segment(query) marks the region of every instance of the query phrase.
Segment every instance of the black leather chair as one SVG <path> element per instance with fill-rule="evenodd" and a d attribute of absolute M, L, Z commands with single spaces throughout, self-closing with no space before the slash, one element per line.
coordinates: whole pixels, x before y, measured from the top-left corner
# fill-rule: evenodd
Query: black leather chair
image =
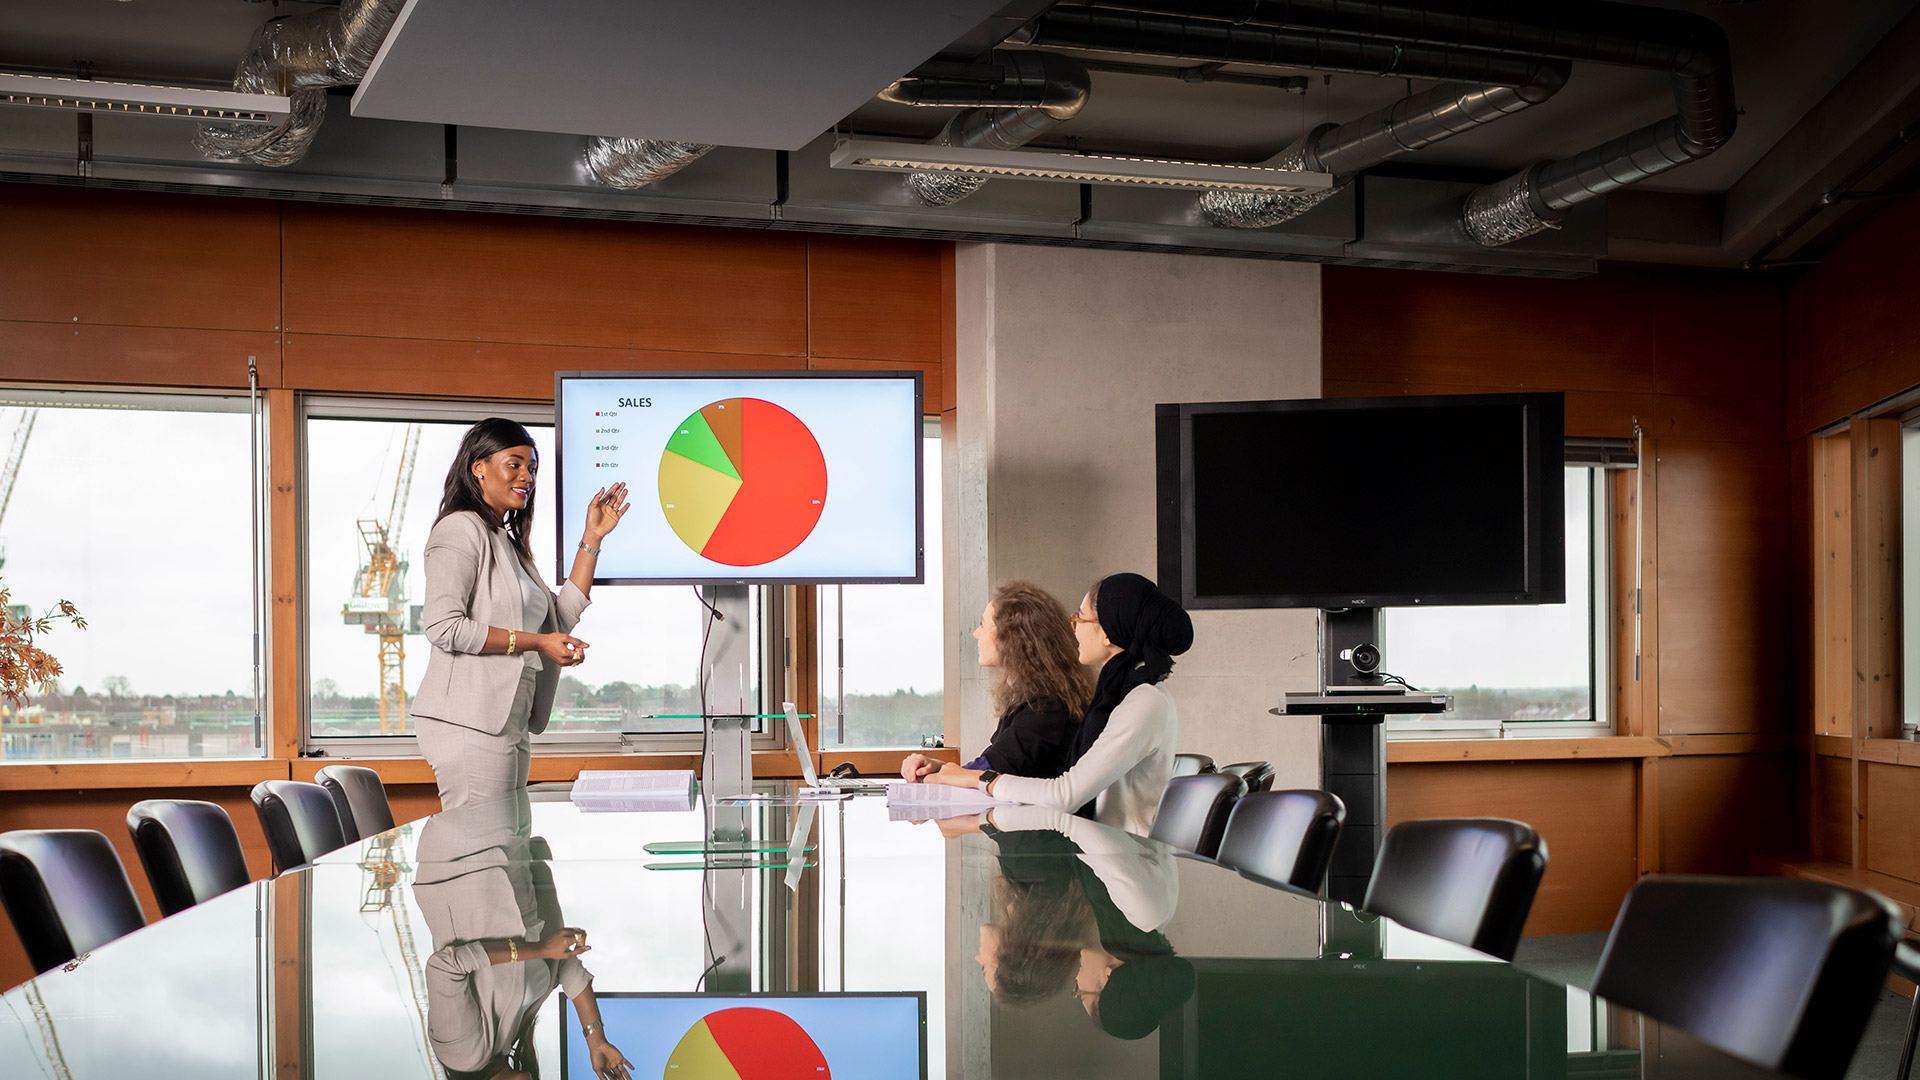
<path fill-rule="evenodd" d="M 1264 761 L 1249 761 L 1222 766 L 1216 771 L 1240 776 L 1247 784 L 1249 794 L 1270 792 L 1275 774 L 1272 764 Z"/>
<path fill-rule="evenodd" d="M 1810 1080 L 1841 1080 L 1875 1005 L 1901 935 L 1901 915 L 1891 903 L 1875 893 L 1805 880 L 1664 875 L 1644 878 L 1626 895 L 1594 976 L 1593 993 L 1690 1033 L 1704 1042 L 1767 1069 Z"/>
<path fill-rule="evenodd" d="M 93 830 L 19 830 L 0 834 L 0 897 L 36 973 L 44 973 L 145 925 L 144 917 L 125 869 L 106 836 Z"/>
<path fill-rule="evenodd" d="M 1191 754 L 1175 754 L 1170 775 L 1174 777 L 1208 774 L 1216 772 L 1214 760 L 1205 755 Z"/>
<path fill-rule="evenodd" d="M 1318 789 L 1252 793 L 1235 802 L 1215 858 L 1218 862 L 1262 883 L 1282 885 L 1317 893 L 1322 889 L 1345 818 L 1345 807 L 1335 795 Z"/>
<path fill-rule="evenodd" d="M 158 799 L 136 803 L 127 814 L 127 827 L 163 915 L 170 915 L 249 883 L 251 879 L 234 825 L 225 810 L 212 802 Z"/>
<path fill-rule="evenodd" d="M 1234 804 L 1245 792 L 1245 782 L 1235 775 L 1210 774 L 1175 777 L 1169 781 L 1163 793 L 1150 834 L 1151 838 L 1211 859 L 1218 849 Z"/>
<path fill-rule="evenodd" d="M 1385 836 L 1362 907 L 1412 929 L 1463 944 L 1504 960 L 1512 960 L 1548 858 L 1547 845 L 1529 825 L 1502 818 L 1411 820 L 1392 827 Z"/>
<path fill-rule="evenodd" d="M 321 785 L 289 780 L 267 780 L 252 788 L 251 797 L 274 861 L 278 873 L 306 864 L 321 855 L 346 845 L 339 815 L 332 798 Z"/>
<path fill-rule="evenodd" d="M 361 766 L 329 765 L 318 770 L 315 779 L 332 797 L 341 820 L 343 834 L 347 842 L 351 843 L 394 828 L 395 824 L 381 779 L 375 770 Z"/>

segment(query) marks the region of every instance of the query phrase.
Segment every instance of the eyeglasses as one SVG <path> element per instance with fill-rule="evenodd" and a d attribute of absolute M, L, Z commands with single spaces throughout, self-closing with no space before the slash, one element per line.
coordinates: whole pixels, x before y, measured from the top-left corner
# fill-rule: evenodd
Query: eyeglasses
<path fill-rule="evenodd" d="M 1077 613 L 1070 613 L 1069 620 L 1071 625 L 1092 624 L 1098 622 L 1097 617 L 1084 617 Z"/>

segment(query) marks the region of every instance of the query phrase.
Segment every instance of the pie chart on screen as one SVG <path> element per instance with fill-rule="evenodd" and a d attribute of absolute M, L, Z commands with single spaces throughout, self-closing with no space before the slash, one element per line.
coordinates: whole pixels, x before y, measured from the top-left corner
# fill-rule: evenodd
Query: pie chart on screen
<path fill-rule="evenodd" d="M 794 550 L 812 533 L 824 509 L 828 484 L 826 464 L 818 442 L 806 425 L 783 407 L 758 398 L 741 397 L 712 402 L 682 420 L 666 443 L 659 468 L 659 494 L 664 515 L 679 540 L 707 559 L 730 566 L 756 566 L 776 560 Z"/>
<path fill-rule="evenodd" d="M 804 1029 L 786 1014 L 750 1006 L 715 1011 L 699 1020 L 684 1035 L 667 1060 L 662 1080 L 830 1080 L 830 1070 L 822 1053 Z"/>

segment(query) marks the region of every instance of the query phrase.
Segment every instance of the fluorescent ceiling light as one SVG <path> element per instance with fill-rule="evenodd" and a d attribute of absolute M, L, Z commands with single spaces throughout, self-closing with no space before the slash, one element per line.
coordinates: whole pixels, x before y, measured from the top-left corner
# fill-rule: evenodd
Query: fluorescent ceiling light
<path fill-rule="evenodd" d="M 282 96 L 93 80 L 26 75 L 0 72 L 0 104 L 75 112 L 115 113 L 200 120 L 217 120 L 279 124 L 287 122 L 290 114 L 289 99 Z"/>
<path fill-rule="evenodd" d="M 1326 173 L 1292 171 L 1256 165 L 1221 164 L 1148 158 L 1069 154 L 1034 151 L 1002 151 L 912 143 L 852 139 L 838 146 L 831 154 L 831 167 L 989 177 L 1003 177 L 1085 183 L 1134 185 L 1181 189 L 1219 189 L 1239 191 L 1292 193 L 1322 190 L 1332 187 L 1332 177 Z"/>

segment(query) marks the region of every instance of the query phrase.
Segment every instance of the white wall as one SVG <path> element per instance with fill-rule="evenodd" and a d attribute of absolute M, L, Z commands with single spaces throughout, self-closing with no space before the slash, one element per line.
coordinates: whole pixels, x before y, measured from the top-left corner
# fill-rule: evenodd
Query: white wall
<path fill-rule="evenodd" d="M 949 731 L 957 730 L 963 755 L 983 746 L 995 722 L 987 701 L 987 674 L 977 665 L 969 631 L 995 585 L 1018 577 L 1033 580 L 1073 607 L 1100 575 L 1125 570 L 1157 576 L 1153 407 L 1158 402 L 1318 397 L 1320 385 L 1321 315 L 1319 267 L 1305 263 L 1004 245 L 960 245 L 957 258 L 957 393 L 944 434 L 947 610 L 956 617 L 948 668 Z M 1267 714 L 1283 692 L 1317 685 L 1315 612 L 1273 611 L 1193 612 L 1196 642 L 1167 684 L 1180 709 L 1180 750 L 1209 754 L 1222 763 L 1259 758 L 1275 763 L 1277 787 L 1318 787 L 1318 725 Z M 1272 467 L 1312 467 L 1315 463 L 1283 462 Z"/>

